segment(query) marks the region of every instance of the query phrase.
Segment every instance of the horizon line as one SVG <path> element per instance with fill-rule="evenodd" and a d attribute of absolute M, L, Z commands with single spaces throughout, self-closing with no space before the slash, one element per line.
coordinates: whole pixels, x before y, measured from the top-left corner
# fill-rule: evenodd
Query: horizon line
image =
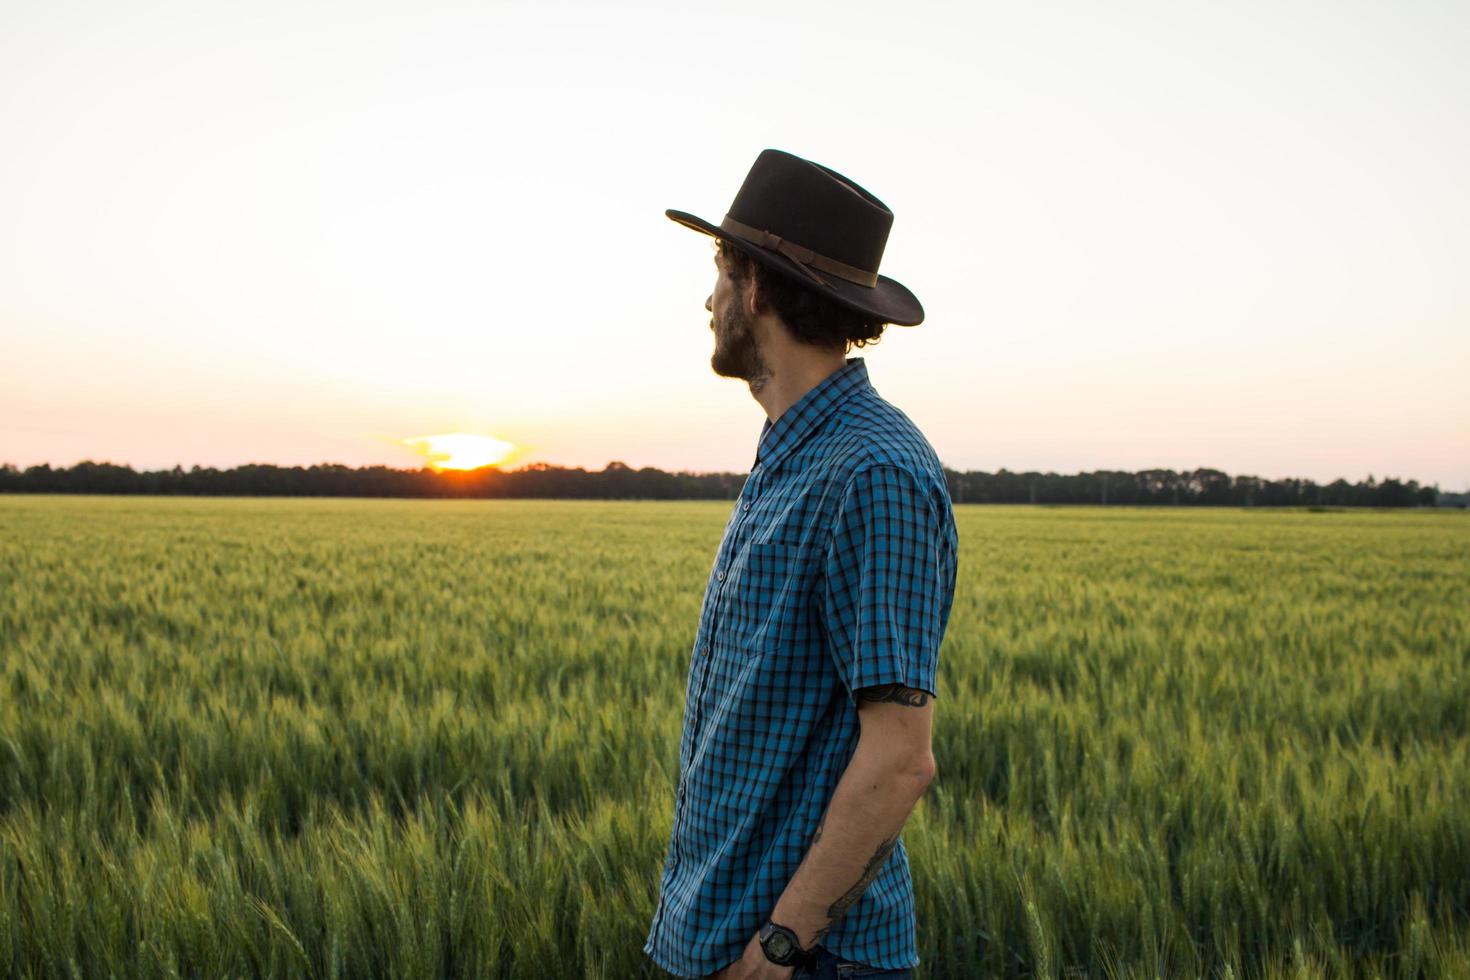
<path fill-rule="evenodd" d="M 309 469 L 319 467 L 338 467 L 354 470 L 377 468 L 415 473 L 429 471 L 438 475 L 471 474 L 489 470 L 508 475 L 536 467 L 596 473 L 605 472 L 616 464 L 634 472 L 649 470 L 677 475 L 707 476 L 711 475 L 734 476 L 747 475 L 749 471 L 672 469 L 655 466 L 632 466 L 619 459 L 610 459 L 601 469 L 531 460 L 509 467 L 492 464 L 471 469 L 437 468 L 425 463 L 417 467 L 393 465 L 386 463 L 351 464 L 327 460 L 308 464 L 249 461 L 228 466 L 217 466 L 194 463 L 186 467 L 181 463 L 152 469 L 88 457 L 67 465 L 54 465 L 48 462 L 23 465 L 0 459 L 0 468 L 24 472 L 30 468 L 71 469 L 83 465 L 124 467 L 136 473 L 186 471 L 197 469 L 223 471 L 248 467 L 273 467 L 279 469 Z M 1415 478 L 1390 475 L 1378 476 L 1371 470 L 1355 482 L 1343 474 L 1327 481 L 1297 475 L 1269 476 L 1247 472 L 1234 472 L 1211 466 L 1180 468 L 1165 466 L 1150 466 L 1137 469 L 1108 468 L 1078 469 L 1072 471 L 1031 469 L 1017 470 L 1004 466 L 991 470 L 977 468 L 965 469 L 950 466 L 941 460 L 942 470 L 962 475 L 975 474 L 995 474 L 1077 476 L 1092 474 L 1138 474 L 1158 471 L 1185 474 L 1208 471 L 1222 474 L 1232 479 L 1251 478 L 1272 482 L 1299 480 L 1325 486 L 1337 481 L 1361 483 L 1371 480 L 1378 484 L 1391 480 L 1406 484 L 1412 483 L 1422 488 L 1434 488 L 1443 493 L 1470 493 L 1470 483 L 1462 490 L 1445 490 L 1436 482 L 1426 483 Z"/>

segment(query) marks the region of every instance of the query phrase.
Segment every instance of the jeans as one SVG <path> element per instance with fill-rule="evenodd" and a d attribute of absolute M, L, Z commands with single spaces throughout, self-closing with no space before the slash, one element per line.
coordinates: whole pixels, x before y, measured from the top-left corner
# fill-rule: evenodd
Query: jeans
<path fill-rule="evenodd" d="M 910 968 L 888 969 L 869 966 L 839 957 L 819 944 L 814 950 L 817 959 L 814 968 L 798 968 L 793 972 L 791 980 L 846 980 L 846 978 L 889 978 L 889 980 L 911 980 L 913 972 Z"/>

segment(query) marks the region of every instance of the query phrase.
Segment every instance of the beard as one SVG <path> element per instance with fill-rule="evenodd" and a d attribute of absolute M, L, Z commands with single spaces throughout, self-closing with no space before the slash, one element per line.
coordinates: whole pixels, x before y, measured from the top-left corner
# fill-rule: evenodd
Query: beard
<path fill-rule="evenodd" d="M 771 373 L 762 357 L 753 328 L 753 322 L 735 302 L 726 307 L 725 317 L 713 321 L 716 347 L 711 358 L 711 369 L 719 376 L 739 379 L 762 385 Z"/>

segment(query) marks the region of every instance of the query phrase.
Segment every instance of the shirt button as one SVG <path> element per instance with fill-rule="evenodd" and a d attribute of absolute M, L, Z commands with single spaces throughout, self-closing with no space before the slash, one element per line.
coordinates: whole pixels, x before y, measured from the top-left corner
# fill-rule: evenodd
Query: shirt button
<path fill-rule="evenodd" d="M 743 511 L 748 511 L 750 508 L 750 501 L 745 501 L 742 506 Z"/>
<path fill-rule="evenodd" d="M 722 581 L 724 574 L 724 570 L 719 568 L 716 572 L 716 576 L 718 581 Z"/>

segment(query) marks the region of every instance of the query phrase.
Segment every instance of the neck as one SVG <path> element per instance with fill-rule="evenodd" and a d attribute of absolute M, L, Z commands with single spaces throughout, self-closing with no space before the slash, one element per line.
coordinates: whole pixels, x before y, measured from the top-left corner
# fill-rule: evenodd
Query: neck
<path fill-rule="evenodd" d="M 772 423 L 812 388 L 846 365 L 847 355 L 843 349 L 822 349 L 793 339 L 781 323 L 765 324 L 767 329 L 758 331 L 763 335 L 762 357 L 769 370 L 769 375 L 750 383 L 751 394 L 763 408 Z"/>

